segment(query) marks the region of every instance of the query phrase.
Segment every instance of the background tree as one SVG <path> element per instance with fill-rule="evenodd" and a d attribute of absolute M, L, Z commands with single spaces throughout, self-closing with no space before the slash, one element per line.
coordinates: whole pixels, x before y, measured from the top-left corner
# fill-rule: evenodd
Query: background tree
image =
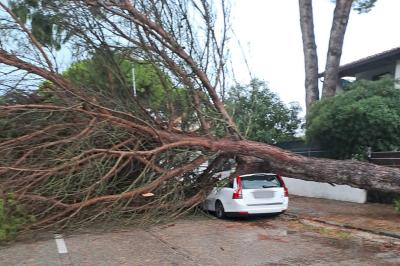
<path fill-rule="evenodd" d="M 186 104 L 188 96 L 186 90 L 174 86 L 170 78 L 153 64 L 132 58 L 126 59 L 123 55 L 110 52 L 98 51 L 92 55 L 87 59 L 78 61 L 72 64 L 67 70 L 63 72 L 63 76 L 73 82 L 75 86 L 82 87 L 90 87 L 98 93 L 102 93 L 104 97 L 109 102 L 117 99 L 115 106 L 119 105 L 118 99 L 122 99 L 133 102 L 140 107 L 138 111 L 151 110 L 152 114 L 157 121 L 162 122 L 166 116 L 171 116 L 172 126 L 180 125 L 186 128 L 190 127 L 194 122 L 194 114 L 190 106 Z M 133 83 L 133 71 L 134 69 L 134 84 Z"/>
<path fill-rule="evenodd" d="M 300 23 L 302 35 L 305 70 L 305 83 L 306 105 L 306 111 L 309 111 L 313 103 L 319 100 L 318 75 L 318 65 L 317 48 L 315 40 L 314 30 L 313 13 L 312 4 L 312 0 L 299 0 L 300 19 Z"/>
<path fill-rule="evenodd" d="M 399 105 L 400 97 L 400 90 L 394 87 L 394 83 L 392 79 L 387 78 L 379 81 L 359 81 L 351 84 L 347 90 L 339 94 L 333 98 L 325 99 L 315 104 L 311 110 L 307 124 L 307 139 L 318 143 L 327 150 L 331 151 L 336 158 L 347 159 L 358 154 L 365 155 L 368 146 L 377 151 L 384 151 L 398 149 L 400 148 L 400 136 L 398 133 L 400 129 L 400 109 Z"/>
<path fill-rule="evenodd" d="M 341 56 L 343 47 L 344 38 L 350 14 L 352 8 L 360 13 L 364 13 L 369 12 L 376 2 L 376 0 L 336 0 L 335 6 L 329 42 L 322 91 L 322 97 L 331 97 L 335 95 Z M 306 108 L 307 112 L 313 103 L 319 99 L 318 80 L 318 62 L 314 30 L 312 4 L 312 0 L 299 0 L 300 19 L 300 23 L 302 35 L 305 66 L 305 80 L 306 102 Z"/>
<path fill-rule="evenodd" d="M 57 50 L 61 49 L 61 46 L 67 42 L 73 33 L 68 31 L 67 27 L 63 27 L 63 15 L 59 12 L 46 12 L 46 10 L 53 5 L 51 0 L 9 0 L 9 6 L 13 13 L 20 19 L 22 23 L 29 25 L 33 36 L 44 46 L 57 49 Z"/>
<path fill-rule="evenodd" d="M 258 80 L 254 80 L 249 84 L 244 86 L 238 85 L 229 90 L 228 97 L 225 102 L 228 110 L 234 119 L 243 136 L 248 139 L 271 144 L 276 144 L 282 142 L 289 141 L 297 139 L 295 135 L 300 126 L 301 121 L 298 116 L 301 109 L 299 105 L 295 103 L 291 104 L 289 107 L 284 104 L 275 93 L 271 92 L 265 82 Z"/>

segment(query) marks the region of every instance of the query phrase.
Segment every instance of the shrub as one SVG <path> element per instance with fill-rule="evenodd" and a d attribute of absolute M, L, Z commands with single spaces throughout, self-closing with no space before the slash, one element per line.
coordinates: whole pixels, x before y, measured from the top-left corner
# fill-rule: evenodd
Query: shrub
<path fill-rule="evenodd" d="M 0 199 L 0 242 L 12 240 L 16 237 L 17 233 L 22 227 L 28 223 L 32 222 L 35 220 L 33 216 L 27 215 L 22 207 L 16 203 L 12 194 L 8 194 L 8 195 Z"/>
<path fill-rule="evenodd" d="M 367 147 L 371 147 L 375 151 L 392 150 L 399 149 L 400 145 L 400 107 L 400 89 L 395 88 L 393 79 L 388 78 L 377 81 L 359 81 L 355 82 L 349 86 L 348 90 L 340 93 L 334 97 L 322 100 L 314 104 L 307 118 L 306 131 L 307 142 L 318 143 L 323 148 L 329 150 L 335 158 L 345 159 L 353 157 L 360 157 L 356 155 L 365 154 Z"/>

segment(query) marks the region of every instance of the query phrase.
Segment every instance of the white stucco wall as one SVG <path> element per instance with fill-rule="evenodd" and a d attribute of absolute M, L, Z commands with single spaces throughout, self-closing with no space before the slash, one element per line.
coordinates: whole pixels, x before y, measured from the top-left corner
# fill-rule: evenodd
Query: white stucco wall
<path fill-rule="evenodd" d="M 336 200 L 353 202 L 360 203 L 365 203 L 367 199 L 367 191 L 362 189 L 355 188 L 345 185 L 337 185 L 333 186 L 327 183 L 322 183 L 310 181 L 306 181 L 292 178 L 284 177 L 284 180 L 289 191 L 289 195 L 291 194 L 300 196 L 320 198 L 331 199 Z"/>

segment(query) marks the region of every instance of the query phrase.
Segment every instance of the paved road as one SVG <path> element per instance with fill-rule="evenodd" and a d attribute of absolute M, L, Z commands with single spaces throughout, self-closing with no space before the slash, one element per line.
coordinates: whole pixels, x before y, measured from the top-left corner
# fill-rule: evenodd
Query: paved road
<path fill-rule="evenodd" d="M 400 214 L 395 211 L 393 205 L 372 203 L 362 204 L 339 201 L 305 197 L 291 196 L 289 208 L 289 213 L 302 217 L 340 224 L 357 228 L 369 231 L 380 232 L 385 232 L 389 235 L 397 235 L 400 239 Z"/>
<path fill-rule="evenodd" d="M 316 227 L 312 225 L 301 223 L 297 220 L 284 216 L 272 218 L 268 217 L 242 220 L 229 220 L 223 221 L 205 217 L 181 220 L 176 223 L 153 227 L 146 230 L 134 228 L 104 233 L 95 232 L 72 235 L 64 237 L 68 253 L 59 254 L 55 240 L 51 238 L 38 241 L 20 242 L 0 249 L 0 265 L 49 265 L 53 266 L 62 265 L 108 265 L 261 265 L 400 265 L 400 244 L 392 243 L 390 238 L 371 241 L 349 231 L 343 231 L 334 228 Z"/>

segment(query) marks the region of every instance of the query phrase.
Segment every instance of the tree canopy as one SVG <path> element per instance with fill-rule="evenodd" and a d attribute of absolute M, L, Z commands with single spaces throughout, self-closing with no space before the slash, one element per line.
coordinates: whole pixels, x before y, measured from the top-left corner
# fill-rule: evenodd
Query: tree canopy
<path fill-rule="evenodd" d="M 347 90 L 340 93 L 335 97 L 328 99 L 322 100 L 313 106 L 307 120 L 307 129 L 306 133 L 308 141 L 313 142 L 317 142 L 329 151 L 337 158 L 350 158 L 357 154 L 366 154 L 367 147 L 371 147 L 375 151 L 384 151 L 398 149 L 400 148 L 400 89 L 395 88 L 393 79 L 388 78 L 377 81 L 367 81 L 363 80 L 355 82 L 348 87 Z"/>
<path fill-rule="evenodd" d="M 90 87 L 96 91 L 102 93 L 111 98 L 129 98 L 136 97 L 142 101 L 145 105 L 158 110 L 166 102 L 167 90 L 172 94 L 178 88 L 174 88 L 172 83 L 164 73 L 154 65 L 148 62 L 141 60 L 126 59 L 120 55 L 110 52 L 99 51 L 90 56 L 88 59 L 80 60 L 72 64 L 68 69 L 63 72 L 63 76 L 74 83 L 78 87 Z M 136 92 L 134 92 L 133 85 L 133 72 L 135 76 L 134 79 Z"/>
<path fill-rule="evenodd" d="M 115 101 L 116 106 L 120 105 L 120 99 L 130 100 L 138 104 L 144 109 L 151 110 L 151 115 L 155 117 L 158 121 L 166 120 L 166 117 L 170 116 L 175 126 L 186 128 L 190 128 L 195 122 L 193 111 L 188 100 L 188 96 L 187 91 L 180 87 L 174 86 L 170 78 L 160 69 L 155 65 L 149 62 L 142 60 L 127 59 L 117 53 L 109 52 L 99 51 L 88 58 L 89 59 L 80 60 L 72 64 L 67 70 L 63 72 L 63 76 L 74 83 L 77 86 L 84 88 L 90 88 L 98 93 L 104 94 L 107 101 Z M 133 104 L 131 108 L 136 108 Z"/>
<path fill-rule="evenodd" d="M 296 139 L 295 135 L 300 126 L 301 121 L 298 116 L 302 108 L 296 103 L 292 103 L 289 107 L 284 104 L 275 93 L 271 92 L 267 85 L 267 83 L 259 80 L 252 80 L 250 84 L 244 85 L 237 85 L 231 89 L 225 102 L 229 111 L 237 124 L 244 137 L 256 141 L 273 144 Z"/>
<path fill-rule="evenodd" d="M 19 18 L 21 22 L 29 27 L 33 35 L 42 45 L 53 48 L 57 50 L 61 49 L 62 45 L 65 44 L 74 33 L 70 30 L 62 22 L 64 18 L 62 13 L 55 10 L 57 12 L 45 12 L 50 8 L 56 6 L 58 1 L 46 0 L 9 0 L 9 6 L 13 13 Z"/>
<path fill-rule="evenodd" d="M 377 0 L 355 0 L 353 4 L 353 9 L 359 13 L 366 13 L 370 11 L 374 7 Z"/>

